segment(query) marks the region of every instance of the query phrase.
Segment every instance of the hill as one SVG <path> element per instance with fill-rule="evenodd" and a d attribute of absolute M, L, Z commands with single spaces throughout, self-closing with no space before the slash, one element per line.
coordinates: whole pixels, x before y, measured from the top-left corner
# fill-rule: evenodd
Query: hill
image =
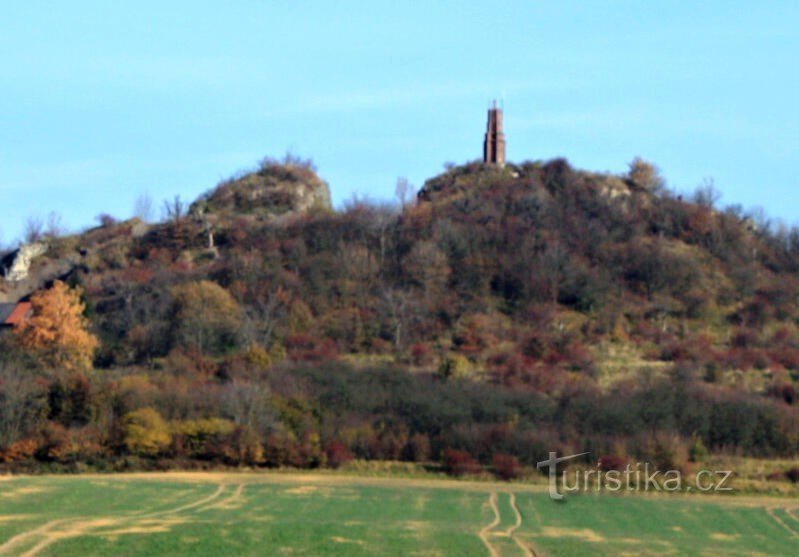
<path fill-rule="evenodd" d="M 41 375 L 18 411 L 33 411 L 37 418 L 0 436 L 9 461 L 65 461 L 48 443 L 93 447 L 97 458 L 145 457 L 316 466 L 343 454 L 376 459 L 438 459 L 446 447 L 463 449 L 485 464 L 495 452 L 509 453 L 528 463 L 556 448 L 653 457 L 666 467 L 711 450 L 756 455 L 792 455 L 799 451 L 799 411 L 794 403 L 799 370 L 798 233 L 758 226 L 740 208 L 715 208 L 712 191 L 700 189 L 691 201 L 667 191 L 653 166 L 638 159 L 624 176 L 579 171 L 559 159 L 495 167 L 475 163 L 454 167 L 426 182 L 415 203 L 402 208 L 361 202 L 333 212 L 326 186 L 308 164 L 267 162 L 257 171 L 227 182 L 162 223 L 111 222 L 81 235 L 50 239 L 48 252 L 33 262 L 32 272 L 58 269 L 58 276 L 35 276 L 37 284 L 59 277 L 83 289 L 93 330 L 101 340 L 94 371 L 76 375 L 39 367 L 7 339 L 5 375 L 25 367 L 27 376 Z M 163 431 L 163 444 L 140 445 L 130 436 L 137 419 Z M 89 457 L 77 449 L 66 461 L 84 461 Z M 36 450 L 16 457 L 23 441 Z"/>

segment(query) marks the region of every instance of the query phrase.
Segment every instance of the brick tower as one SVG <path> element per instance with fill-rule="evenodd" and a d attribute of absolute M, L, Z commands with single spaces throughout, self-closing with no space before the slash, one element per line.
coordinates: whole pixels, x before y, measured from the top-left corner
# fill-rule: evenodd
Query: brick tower
<path fill-rule="evenodd" d="M 506 161 L 506 145 L 505 136 L 503 130 L 503 114 L 502 109 L 498 108 L 495 100 L 492 106 L 488 111 L 488 116 L 487 129 L 484 141 L 484 163 L 496 165 L 503 167 Z"/>

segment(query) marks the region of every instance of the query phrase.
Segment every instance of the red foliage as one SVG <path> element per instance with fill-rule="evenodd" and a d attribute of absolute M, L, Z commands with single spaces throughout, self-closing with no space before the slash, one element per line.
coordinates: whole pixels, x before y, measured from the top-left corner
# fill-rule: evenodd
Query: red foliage
<path fill-rule="evenodd" d="M 334 468 L 338 468 L 342 465 L 353 460 L 354 456 L 348 447 L 344 443 L 334 440 L 329 442 L 325 448 L 325 452 L 328 466 Z"/>
<path fill-rule="evenodd" d="M 711 360 L 714 356 L 714 352 L 711 339 L 705 335 L 698 335 L 680 339 L 674 339 L 663 346 L 660 357 L 665 361 L 702 363 Z"/>
<path fill-rule="evenodd" d="M 36 453 L 39 447 L 39 442 L 35 439 L 31 438 L 27 438 L 18 441 L 12 444 L 0 453 L 0 462 L 14 462 L 30 460 Z"/>
<path fill-rule="evenodd" d="M 444 468 L 447 473 L 454 476 L 462 476 L 466 474 L 476 474 L 483 470 L 476 460 L 466 451 L 448 448 L 443 452 Z"/>
<path fill-rule="evenodd" d="M 178 348 L 171 350 L 166 359 L 167 366 L 173 371 L 179 374 L 183 374 L 192 376 L 211 377 L 217 374 L 219 370 L 218 364 L 194 347 L 187 349 Z"/>
<path fill-rule="evenodd" d="M 787 369 L 795 370 L 799 370 L 799 349 L 791 346 L 780 345 L 775 347 L 768 352 L 768 356 L 771 361 L 780 365 Z"/>
<path fill-rule="evenodd" d="M 421 342 L 412 345 L 410 348 L 412 363 L 417 366 L 431 366 L 435 361 L 435 353 L 429 344 Z"/>
<path fill-rule="evenodd" d="M 604 471 L 608 471 L 613 470 L 622 472 L 629 463 L 629 459 L 627 457 L 619 455 L 604 455 L 599 458 L 599 468 Z"/>
<path fill-rule="evenodd" d="M 508 481 L 518 478 L 523 471 L 523 467 L 520 463 L 517 457 L 501 453 L 495 453 L 492 458 L 492 463 L 494 472 L 501 480 Z"/>
<path fill-rule="evenodd" d="M 288 337 L 285 343 L 289 358 L 295 361 L 316 362 L 321 362 L 335 360 L 339 355 L 338 347 L 334 340 L 327 338 L 320 339 L 309 334 L 296 334 Z"/>

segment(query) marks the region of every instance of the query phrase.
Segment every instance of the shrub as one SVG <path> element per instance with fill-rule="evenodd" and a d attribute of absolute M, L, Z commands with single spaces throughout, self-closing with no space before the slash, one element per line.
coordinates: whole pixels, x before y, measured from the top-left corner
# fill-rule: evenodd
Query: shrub
<path fill-rule="evenodd" d="M 453 354 L 453 355 L 445 357 L 439 366 L 438 375 L 443 379 L 454 379 L 467 377 L 469 374 L 472 366 L 471 365 L 466 357 L 460 354 Z"/>
<path fill-rule="evenodd" d="M 147 456 L 155 456 L 168 447 L 172 439 L 169 426 L 158 411 L 151 407 L 147 407 L 127 413 L 123 419 L 124 443 L 126 449 L 132 453 Z"/>
<path fill-rule="evenodd" d="M 615 455 L 604 455 L 599 458 L 599 468 L 604 471 L 623 471 L 629 463 L 629 460 L 626 456 L 613 454 Z"/>
<path fill-rule="evenodd" d="M 332 468 L 338 468 L 344 464 L 353 460 L 354 456 L 348 447 L 342 442 L 334 440 L 329 442 L 325 448 L 325 452 L 328 466 Z"/>
<path fill-rule="evenodd" d="M 229 447 L 225 450 L 225 457 L 230 461 L 235 464 L 259 465 L 264 463 L 265 453 L 257 432 L 250 428 L 244 427 L 237 427 L 230 437 Z"/>
<path fill-rule="evenodd" d="M 659 470 L 681 470 L 687 459 L 687 452 L 684 441 L 678 435 L 664 434 L 659 434 L 655 441 L 652 453 L 654 463 Z"/>
<path fill-rule="evenodd" d="M 315 362 L 322 362 L 334 360 L 338 357 L 338 348 L 335 342 L 329 338 L 319 338 L 310 334 L 304 333 L 290 336 L 286 340 L 286 348 L 289 358 L 294 361 Z"/>
<path fill-rule="evenodd" d="M 431 445 L 429 437 L 425 434 L 417 433 L 410 437 L 404 451 L 404 459 L 414 462 L 426 462 L 430 459 L 431 451 Z"/>
<path fill-rule="evenodd" d="M 410 346 L 411 360 L 414 366 L 427 366 L 432 365 L 435 361 L 435 354 L 429 344 L 425 343 L 417 343 Z"/>
<path fill-rule="evenodd" d="M 49 422 L 42 429 L 38 447 L 36 453 L 38 459 L 66 463 L 88 460 L 104 454 L 105 450 L 103 443 L 104 439 L 100 430 L 92 426 L 76 428 L 66 428 L 57 422 Z"/>
<path fill-rule="evenodd" d="M 785 472 L 785 477 L 793 483 L 799 483 L 799 467 L 793 467 Z"/>
<path fill-rule="evenodd" d="M 190 456 L 202 458 L 212 458 L 226 455 L 226 442 L 236 428 L 235 424 L 231 421 L 219 418 L 207 418 L 209 419 L 188 420 L 180 422 L 176 422 L 173 426 L 176 444 Z"/>
<path fill-rule="evenodd" d="M 517 478 L 521 475 L 523 468 L 517 457 L 501 453 L 495 453 L 492 458 L 492 464 L 495 475 L 506 482 Z"/>
<path fill-rule="evenodd" d="M 689 460 L 692 462 L 701 462 L 705 460 L 709 455 L 709 451 L 700 437 L 695 436 L 689 449 Z"/>
<path fill-rule="evenodd" d="M 478 462 L 466 451 L 448 448 L 443 452 L 444 469 L 446 473 L 455 476 L 462 476 L 466 474 L 474 474 L 479 473 L 482 469 Z"/>
<path fill-rule="evenodd" d="M 39 441 L 32 438 L 25 438 L 14 443 L 0 453 L 0 462 L 16 462 L 30 460 L 36 453 L 39 447 Z"/>
<path fill-rule="evenodd" d="M 174 314 L 174 332 L 176 339 L 182 346 L 193 348 L 201 353 L 220 354 L 237 345 L 241 321 L 242 310 L 231 294 L 217 283 L 206 280 L 178 285 L 172 288 L 171 292 L 175 301 Z"/>

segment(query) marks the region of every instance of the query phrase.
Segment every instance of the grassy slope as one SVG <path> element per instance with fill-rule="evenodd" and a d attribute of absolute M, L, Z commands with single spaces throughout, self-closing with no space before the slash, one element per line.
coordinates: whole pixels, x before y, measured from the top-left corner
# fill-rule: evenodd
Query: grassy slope
<path fill-rule="evenodd" d="M 0 555 L 248 555 L 533 555 L 649 555 L 665 554 L 790 555 L 799 543 L 799 500 L 733 497 L 570 496 L 562 505 L 549 500 L 542 490 L 520 485 L 299 474 L 226 474 L 221 473 L 17 478 L 0 483 Z"/>

